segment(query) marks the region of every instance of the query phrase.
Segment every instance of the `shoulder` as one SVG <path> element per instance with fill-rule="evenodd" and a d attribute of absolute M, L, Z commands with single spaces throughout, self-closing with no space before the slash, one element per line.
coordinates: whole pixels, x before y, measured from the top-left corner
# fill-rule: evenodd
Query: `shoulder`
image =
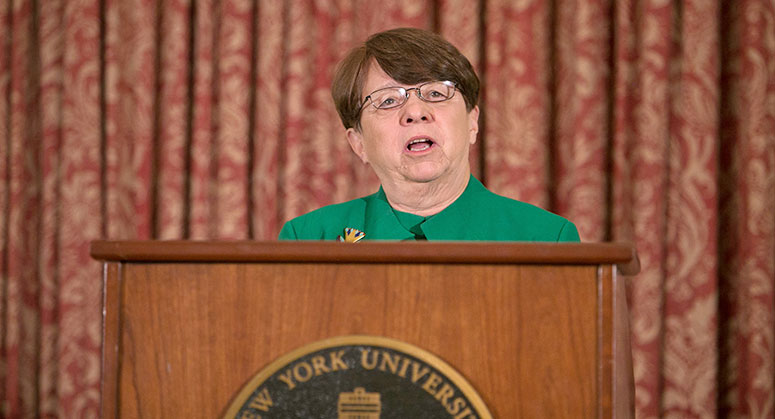
<path fill-rule="evenodd" d="M 361 228 L 365 217 L 365 210 L 368 202 L 374 195 L 363 197 L 342 203 L 325 206 L 295 218 L 285 223 L 279 235 L 279 240 L 328 240 L 333 239 L 342 234 L 343 225 L 355 228 Z"/>
<path fill-rule="evenodd" d="M 493 226 L 500 239 L 526 241 L 567 241 L 576 242 L 580 240 L 576 226 L 566 218 L 531 204 L 499 195 L 486 189 L 482 188 L 479 199 L 481 215 L 491 220 L 495 220 Z"/>

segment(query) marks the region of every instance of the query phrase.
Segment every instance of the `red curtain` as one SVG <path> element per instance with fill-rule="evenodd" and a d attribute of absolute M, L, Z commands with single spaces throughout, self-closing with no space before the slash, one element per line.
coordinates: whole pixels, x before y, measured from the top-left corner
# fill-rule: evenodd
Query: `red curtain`
<path fill-rule="evenodd" d="M 397 26 L 425 27 L 443 34 L 471 59 L 483 81 L 481 133 L 472 157 L 474 172 L 495 192 L 543 206 L 576 221 L 584 241 L 629 241 L 637 246 L 643 269 L 630 286 L 637 417 L 734 417 L 773 418 L 775 409 L 775 5 L 771 0 L 384 0 L 377 2 L 362 0 L 7 0 L 0 5 L 0 248 L 0 417 L 94 417 L 99 415 L 101 274 L 99 265 L 87 253 L 93 239 L 274 239 L 283 221 L 314 208 L 373 192 L 378 181 L 350 152 L 328 92 L 333 68 L 347 50 L 374 32 Z"/>

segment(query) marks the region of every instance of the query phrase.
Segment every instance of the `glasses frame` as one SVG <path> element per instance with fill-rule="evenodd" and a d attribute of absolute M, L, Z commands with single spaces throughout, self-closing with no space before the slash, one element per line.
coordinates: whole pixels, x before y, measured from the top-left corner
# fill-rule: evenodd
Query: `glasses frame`
<path fill-rule="evenodd" d="M 404 106 L 408 101 L 411 91 L 416 91 L 417 97 L 425 102 L 432 103 L 438 103 L 450 100 L 454 97 L 457 90 L 457 83 L 447 80 L 435 80 L 433 81 L 426 82 L 412 88 L 408 88 L 400 86 L 390 86 L 378 89 L 370 93 L 363 101 L 359 109 L 358 114 L 359 119 L 364 107 L 370 102 L 375 109 L 380 110 L 389 110 L 398 109 Z M 380 108 L 371 100 L 372 96 L 379 92 L 388 89 L 396 89 L 403 90 L 403 95 L 405 99 L 402 103 L 396 106 L 388 108 Z M 422 94 L 421 90 L 423 87 L 435 83 L 441 83 L 449 87 L 452 87 L 452 94 L 448 97 L 442 100 L 437 100 L 435 101 L 426 99 Z"/>

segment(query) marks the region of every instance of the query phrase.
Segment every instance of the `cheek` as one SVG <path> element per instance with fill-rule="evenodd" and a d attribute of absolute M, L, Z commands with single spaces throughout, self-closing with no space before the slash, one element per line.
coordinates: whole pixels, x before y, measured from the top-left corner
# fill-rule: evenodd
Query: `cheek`
<path fill-rule="evenodd" d="M 395 128 L 389 129 L 375 129 L 371 126 L 369 130 L 364 130 L 364 142 L 365 148 L 372 156 L 376 153 L 383 154 L 396 151 L 400 152 L 403 144 L 397 131 Z"/>
<path fill-rule="evenodd" d="M 367 158 L 371 163 L 383 161 L 389 159 L 390 154 L 390 147 L 385 142 L 384 138 L 369 137 L 369 139 L 364 141 L 364 152 Z"/>
<path fill-rule="evenodd" d="M 449 133 L 451 137 L 455 139 L 454 143 L 456 147 L 468 147 L 475 142 L 476 134 L 472 131 L 471 126 L 466 118 L 457 119 L 452 129 Z"/>

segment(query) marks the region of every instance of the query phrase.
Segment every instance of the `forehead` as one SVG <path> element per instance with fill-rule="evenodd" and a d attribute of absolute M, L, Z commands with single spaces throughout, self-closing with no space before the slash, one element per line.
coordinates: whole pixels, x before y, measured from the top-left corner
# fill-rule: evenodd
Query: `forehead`
<path fill-rule="evenodd" d="M 379 65 L 375 60 L 372 60 L 368 66 L 363 88 L 361 96 L 364 97 L 374 91 L 385 87 L 400 86 L 406 86 L 390 77 Z"/>

